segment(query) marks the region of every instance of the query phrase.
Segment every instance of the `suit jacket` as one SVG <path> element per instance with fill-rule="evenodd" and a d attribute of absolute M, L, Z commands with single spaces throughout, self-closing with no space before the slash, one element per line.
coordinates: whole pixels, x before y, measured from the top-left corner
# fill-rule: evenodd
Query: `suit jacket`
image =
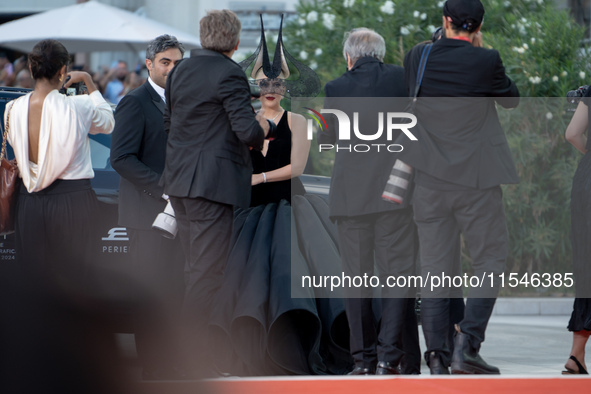
<path fill-rule="evenodd" d="M 426 66 L 415 111 L 419 123 L 413 130 L 418 141 L 408 141 L 402 154 L 403 160 L 417 169 L 440 180 L 470 188 L 484 189 L 503 184 L 520 182 L 515 167 L 504 132 L 498 118 L 495 102 L 507 108 L 517 107 L 519 100 L 519 92 L 515 85 L 507 76 L 499 54 L 496 50 L 473 47 L 469 42 L 453 39 L 441 39 L 433 44 Z M 414 93 L 419 63 L 424 44 L 419 44 L 407 54 L 404 61 L 407 89 Z"/>
<path fill-rule="evenodd" d="M 336 152 L 329 197 L 330 215 L 332 219 L 341 216 L 353 216 L 369 214 L 403 208 L 403 206 L 384 201 L 381 196 L 398 153 L 387 152 L 385 146 L 394 143 L 387 140 L 385 129 L 380 138 L 374 141 L 360 140 L 351 130 L 351 141 L 338 141 L 337 134 L 339 130 L 335 115 L 324 115 L 329 130 L 322 130 L 318 135 L 319 143 L 346 146 L 360 144 L 385 144 L 378 152 L 374 150 L 366 153 L 350 152 L 345 149 L 340 149 Z M 325 85 L 325 109 L 338 109 L 348 114 L 353 129 L 354 112 L 359 113 L 359 130 L 364 134 L 374 134 L 378 129 L 378 112 L 403 112 L 408 102 L 408 97 L 404 83 L 404 71 L 402 67 L 383 63 L 372 57 L 365 57 L 358 60 L 352 69 Z"/>
<path fill-rule="evenodd" d="M 251 106 L 249 86 L 245 74 L 239 65 L 223 54 L 205 49 L 198 49 L 191 52 L 191 57 L 178 63 L 168 76 L 166 92 L 167 106 L 165 117 L 165 128 L 169 133 L 166 152 L 167 158 L 161 182 L 167 194 L 178 197 L 203 198 L 216 202 L 247 208 L 250 202 L 252 167 L 248 146 L 262 150 L 264 135 Z"/>
<path fill-rule="evenodd" d="M 150 229 L 152 224 L 158 213 L 164 210 L 166 203 L 161 197 L 164 189 L 158 185 L 164 166 L 167 135 L 164 131 L 164 101 L 147 81 L 146 83 L 124 96 L 118 105 L 115 114 L 115 128 L 113 132 L 111 143 L 111 166 L 121 175 L 119 195 L 119 225 L 139 229 Z"/>

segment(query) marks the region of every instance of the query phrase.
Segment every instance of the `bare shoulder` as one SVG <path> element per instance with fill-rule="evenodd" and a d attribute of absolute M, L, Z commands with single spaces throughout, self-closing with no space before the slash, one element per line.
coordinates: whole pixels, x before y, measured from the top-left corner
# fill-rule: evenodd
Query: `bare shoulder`
<path fill-rule="evenodd" d="M 302 127 L 300 126 L 305 125 L 306 121 L 305 117 L 300 114 L 295 113 L 288 111 L 287 115 L 288 119 L 288 123 L 291 129 L 293 130 L 293 129 L 292 125 Z"/>

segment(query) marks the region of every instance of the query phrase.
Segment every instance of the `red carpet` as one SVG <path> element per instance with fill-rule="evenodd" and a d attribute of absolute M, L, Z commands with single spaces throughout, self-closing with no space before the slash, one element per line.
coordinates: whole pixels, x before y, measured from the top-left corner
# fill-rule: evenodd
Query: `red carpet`
<path fill-rule="evenodd" d="M 485 378 L 472 376 L 435 378 L 427 376 L 424 377 L 336 377 L 262 378 L 230 379 L 201 382 L 157 382 L 140 384 L 139 394 L 178 394 L 193 393 L 222 394 L 367 394 L 404 394 L 433 393 L 456 394 L 492 394 L 517 393 L 522 394 L 565 393 L 579 394 L 591 392 L 591 379 L 587 377 L 560 376 L 544 378 L 495 377 Z"/>

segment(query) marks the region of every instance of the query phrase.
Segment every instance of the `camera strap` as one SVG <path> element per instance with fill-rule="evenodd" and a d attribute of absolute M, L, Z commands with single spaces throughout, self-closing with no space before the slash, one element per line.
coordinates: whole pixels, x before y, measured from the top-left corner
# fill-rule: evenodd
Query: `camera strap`
<path fill-rule="evenodd" d="M 424 74 L 428 57 L 432 48 L 432 44 L 428 44 L 423 47 L 423 49 L 420 60 L 416 78 L 415 89 L 413 101 L 416 101 L 420 88 Z"/>

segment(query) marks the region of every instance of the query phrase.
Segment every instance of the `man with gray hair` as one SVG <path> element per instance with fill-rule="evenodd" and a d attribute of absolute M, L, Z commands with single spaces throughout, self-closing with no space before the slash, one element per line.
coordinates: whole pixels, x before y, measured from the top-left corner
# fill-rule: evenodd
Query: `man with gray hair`
<path fill-rule="evenodd" d="M 250 204 L 252 168 L 249 148 L 261 150 L 270 125 L 262 113 L 255 115 L 250 102 L 251 98 L 248 82 L 242 68 L 230 58 L 239 46 L 241 24 L 236 14 L 228 10 L 213 10 L 200 20 L 200 34 L 202 49 L 192 50 L 190 58 L 182 61 L 170 74 L 167 81 L 165 127 L 169 134 L 166 153 L 166 164 L 161 181 L 175 211 L 181 243 L 187 258 L 185 268 L 185 297 L 183 307 L 183 334 L 189 372 L 192 377 L 201 378 L 214 375 L 211 359 L 212 354 L 207 337 L 207 328 L 213 300 L 222 283 L 233 227 L 233 210 L 235 206 L 245 208 Z"/>
<path fill-rule="evenodd" d="M 139 288 L 138 307 L 135 314 L 135 336 L 138 355 L 143 368 L 143 378 L 147 380 L 180 378 L 176 368 L 180 363 L 178 355 L 178 316 L 182 300 L 184 256 L 179 240 L 166 239 L 151 227 L 157 215 L 165 209 L 167 197 L 163 193 L 163 187 L 158 184 L 164 168 L 167 136 L 164 130 L 165 90 L 167 76 L 171 70 L 183 57 L 184 47 L 175 37 L 165 34 L 156 38 L 147 46 L 145 63 L 149 74 L 147 81 L 141 86 L 125 95 L 120 102 L 115 113 L 116 122 L 111 141 L 111 165 L 121 175 L 119 197 L 119 225 L 126 227 L 130 238 L 130 251 Z"/>
<path fill-rule="evenodd" d="M 415 264 L 415 230 L 410 207 L 383 201 L 381 195 L 397 156 L 386 149 L 391 143 L 384 132 L 371 141 L 368 134 L 383 129 L 383 123 L 378 124 L 378 117 L 389 112 L 403 112 L 408 99 L 404 83 L 404 71 L 402 67 L 382 63 L 386 50 L 384 38 L 371 29 L 359 28 L 347 33 L 343 51 L 348 71 L 338 78 L 326 84 L 324 108 L 341 110 L 358 125 L 347 141 L 338 141 L 339 125 L 334 116 L 326 115 L 327 130 L 319 133 L 319 144 L 339 145 L 336 152 L 329 196 L 330 216 L 338 225 L 339 247 L 344 275 L 352 277 L 374 276 L 374 262 L 381 282 L 381 317 L 379 327 L 376 327 L 372 304 L 373 290 L 371 286 L 345 290 L 345 306 L 350 329 L 350 349 L 355 366 L 350 374 L 357 375 L 379 374 L 420 373 L 420 360 L 417 323 L 414 311 L 414 292 L 409 289 L 396 289 L 385 286 L 387 276 L 413 276 Z M 358 144 L 383 148 L 370 152 L 358 152 L 350 147 Z M 407 332 L 405 347 L 409 352 L 403 351 L 402 334 Z M 409 365 L 401 365 L 404 356 L 415 359 L 406 359 Z M 366 134 L 364 139 L 359 137 L 359 129 Z"/>

